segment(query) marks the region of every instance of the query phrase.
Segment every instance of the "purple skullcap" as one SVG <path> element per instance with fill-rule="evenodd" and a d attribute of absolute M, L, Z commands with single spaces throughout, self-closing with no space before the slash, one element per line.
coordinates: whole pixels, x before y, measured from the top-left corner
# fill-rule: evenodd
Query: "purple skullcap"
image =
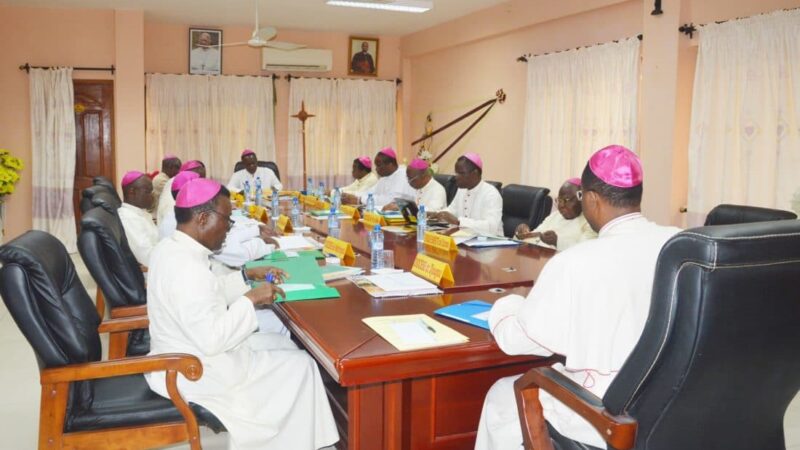
<path fill-rule="evenodd" d="M 191 208 L 206 203 L 215 197 L 220 191 L 222 186 L 218 182 L 208 179 L 200 178 L 188 181 L 180 190 L 177 196 L 175 206 L 182 208 Z"/>
<path fill-rule="evenodd" d="M 196 172 L 190 171 L 184 171 L 178 173 L 175 177 L 172 183 L 171 190 L 172 192 L 178 191 L 188 182 L 192 180 L 201 177 Z"/>
<path fill-rule="evenodd" d="M 180 171 L 186 171 L 194 169 L 198 167 L 201 167 L 201 163 L 199 161 L 195 160 L 190 160 L 183 163 L 180 168 Z"/>
<path fill-rule="evenodd" d="M 255 153 L 253 150 L 249 149 L 244 149 L 241 154 L 242 159 L 243 158 L 249 155 L 255 155 Z"/>
<path fill-rule="evenodd" d="M 395 150 L 390 147 L 387 147 L 380 150 L 379 153 L 396 160 L 397 158 Z"/>
<path fill-rule="evenodd" d="M 172 154 L 165 154 L 162 160 L 163 161 L 171 160 L 174 159 L 178 159 L 178 157 L 176 155 Z"/>
<path fill-rule="evenodd" d="M 479 168 L 482 170 L 483 168 L 483 163 L 480 157 L 477 153 L 469 152 L 462 156 L 469 160 Z"/>
<path fill-rule="evenodd" d="M 146 175 L 142 171 L 128 171 L 123 177 L 121 181 L 121 185 L 123 188 L 129 185 L 134 182 L 141 177 Z"/>
<path fill-rule="evenodd" d="M 409 165 L 410 168 L 418 170 L 425 170 L 429 168 L 429 166 L 428 162 L 420 158 L 414 158 Z"/>
<path fill-rule="evenodd" d="M 357 159 L 362 165 L 368 169 L 372 169 L 372 164 L 371 159 L 367 156 L 359 156 Z"/>
<path fill-rule="evenodd" d="M 581 179 L 577 177 L 572 177 L 574 178 L 570 178 L 565 182 L 572 184 L 576 186 L 581 187 L 582 183 Z"/>
<path fill-rule="evenodd" d="M 593 174 L 607 184 L 613 186 L 621 188 L 631 188 L 640 185 L 643 180 L 643 171 L 640 160 L 637 155 L 625 147 L 618 145 L 612 145 L 603 148 L 594 153 L 589 160 L 589 167 Z"/>

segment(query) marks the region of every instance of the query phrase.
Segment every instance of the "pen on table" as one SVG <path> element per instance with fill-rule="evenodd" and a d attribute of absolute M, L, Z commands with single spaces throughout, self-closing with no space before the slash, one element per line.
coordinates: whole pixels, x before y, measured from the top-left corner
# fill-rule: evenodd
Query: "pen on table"
<path fill-rule="evenodd" d="M 265 281 L 268 283 L 274 283 L 274 276 L 272 272 L 268 272 L 265 277 Z"/>
<path fill-rule="evenodd" d="M 435 333 L 436 333 L 436 330 L 424 321 L 425 320 L 419 319 L 419 323 L 429 330 L 430 332 Z"/>

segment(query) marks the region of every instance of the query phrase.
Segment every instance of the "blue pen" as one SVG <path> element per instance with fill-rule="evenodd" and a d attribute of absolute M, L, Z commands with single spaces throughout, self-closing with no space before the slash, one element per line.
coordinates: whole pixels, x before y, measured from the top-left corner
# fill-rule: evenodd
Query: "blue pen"
<path fill-rule="evenodd" d="M 270 272 L 266 275 L 265 279 L 267 283 L 274 283 L 274 276 L 272 272 Z"/>

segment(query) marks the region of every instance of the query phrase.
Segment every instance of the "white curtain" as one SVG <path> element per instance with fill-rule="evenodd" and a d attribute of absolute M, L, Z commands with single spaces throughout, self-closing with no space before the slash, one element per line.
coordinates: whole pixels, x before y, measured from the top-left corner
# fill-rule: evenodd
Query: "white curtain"
<path fill-rule="evenodd" d="M 76 252 L 76 230 L 73 203 L 73 191 L 76 157 L 76 146 L 72 68 L 57 68 L 55 69 L 31 69 L 29 77 L 31 114 L 33 185 L 33 228 L 48 232 L 58 238 L 70 253 Z"/>
<path fill-rule="evenodd" d="M 146 142 L 148 153 L 155 153 L 160 161 L 164 154 L 173 153 L 184 161 L 195 159 L 203 161 L 207 169 L 207 176 L 226 183 L 230 177 L 243 149 L 249 148 L 255 151 L 259 160 L 275 161 L 273 81 L 270 77 L 177 75 L 148 74 L 146 80 L 146 113 L 147 129 Z"/>
<path fill-rule="evenodd" d="M 360 155 L 373 155 L 382 148 L 389 146 L 396 147 L 396 86 L 394 81 L 335 79 L 292 78 L 290 91 L 289 114 L 294 115 L 299 111 L 304 101 L 307 113 L 315 115 L 306 121 L 307 177 L 311 177 L 316 185 L 323 180 L 327 187 L 352 183 L 351 169 L 353 160 Z M 303 164 L 301 123 L 297 118 L 289 117 L 288 162 L 288 184 L 293 188 L 301 188 L 303 184 Z"/>
<path fill-rule="evenodd" d="M 636 37 L 622 41 L 535 57 L 528 62 L 527 83 L 521 178 L 524 184 L 547 187 L 554 191 L 568 178 L 580 176 L 589 156 L 596 150 L 611 144 L 621 144 L 636 151 L 637 138 L 636 121 L 637 117 L 640 43 Z"/>
<path fill-rule="evenodd" d="M 719 24 L 710 24 L 702 28 L 694 87 L 689 148 L 689 225 L 699 224 L 710 209 L 722 202 L 785 209 L 790 209 L 793 193 L 800 183 L 800 45 L 800 10 L 777 12 Z"/>

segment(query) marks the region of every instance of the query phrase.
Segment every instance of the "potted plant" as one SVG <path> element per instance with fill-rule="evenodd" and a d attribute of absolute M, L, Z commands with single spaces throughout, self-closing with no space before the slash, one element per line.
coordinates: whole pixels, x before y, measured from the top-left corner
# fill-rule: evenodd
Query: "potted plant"
<path fill-rule="evenodd" d="M 24 165 L 20 159 L 13 156 L 8 150 L 0 148 L 0 243 L 3 243 L 4 229 L 4 204 L 6 196 L 12 194 L 15 190 L 15 184 L 19 181 L 20 177 L 19 172 L 24 169 Z"/>

